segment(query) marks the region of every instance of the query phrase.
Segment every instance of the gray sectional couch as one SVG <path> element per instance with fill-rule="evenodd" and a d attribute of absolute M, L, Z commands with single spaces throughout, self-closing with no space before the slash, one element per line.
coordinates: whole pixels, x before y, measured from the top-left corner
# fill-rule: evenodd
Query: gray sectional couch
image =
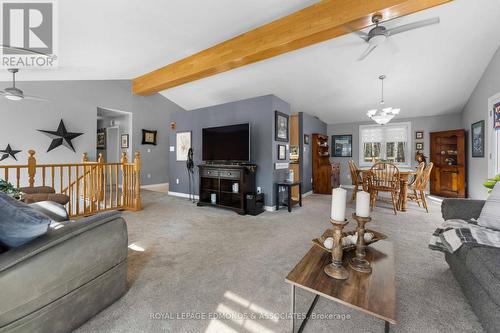
<path fill-rule="evenodd" d="M 102 214 L 72 222 L 64 222 L 52 229 L 46 234 L 22 246 L 0 253 L 0 332 L 69 332 L 79 326 L 123 295 L 126 291 L 127 261 L 127 228 L 125 222 L 117 212 Z"/>
<path fill-rule="evenodd" d="M 468 244 L 464 244 L 461 248 L 452 254 L 446 253 L 446 260 L 450 267 L 453 274 L 461 286 L 462 290 L 480 321 L 484 329 L 488 332 L 500 332 L 500 248 Z M 455 199 L 445 199 L 442 204 L 442 215 L 445 220 L 456 219 L 470 220 L 478 218 L 484 205 L 485 201 L 477 200 Z"/>

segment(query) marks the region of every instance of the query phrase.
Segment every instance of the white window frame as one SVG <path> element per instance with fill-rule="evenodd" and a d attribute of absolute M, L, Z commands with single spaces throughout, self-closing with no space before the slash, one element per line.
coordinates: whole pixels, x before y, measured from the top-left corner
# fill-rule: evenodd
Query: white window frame
<path fill-rule="evenodd" d="M 486 140 L 485 139 L 487 157 L 488 161 L 488 176 L 489 178 L 493 177 L 500 172 L 500 166 L 499 161 L 500 157 L 498 153 L 500 142 L 500 131 L 494 130 L 493 125 L 493 106 L 500 102 L 500 93 L 496 94 L 488 99 L 487 121 Z"/>
<path fill-rule="evenodd" d="M 362 130 L 368 128 L 387 128 L 395 126 L 399 127 L 403 126 L 407 126 L 407 142 L 406 163 L 394 163 L 398 166 L 405 167 L 411 167 L 412 160 L 411 156 L 413 152 L 412 141 L 412 131 L 411 122 L 401 122 L 397 123 L 389 123 L 385 125 L 370 124 L 368 125 L 359 125 L 359 130 L 358 134 L 359 142 L 359 161 L 359 165 L 363 167 L 371 166 L 373 164 L 370 162 L 364 162 L 364 144 L 362 140 Z M 387 154 L 385 153 L 386 148 L 385 144 L 381 144 L 381 154 L 383 155 Z"/>

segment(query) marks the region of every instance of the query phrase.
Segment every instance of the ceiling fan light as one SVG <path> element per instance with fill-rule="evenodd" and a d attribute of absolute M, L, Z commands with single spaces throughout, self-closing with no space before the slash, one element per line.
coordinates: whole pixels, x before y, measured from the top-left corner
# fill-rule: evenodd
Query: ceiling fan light
<path fill-rule="evenodd" d="M 6 94 L 5 97 L 6 98 L 13 101 L 19 101 L 23 99 L 23 97 L 18 95 L 8 94 Z"/>
<path fill-rule="evenodd" d="M 379 46 L 385 42 L 386 38 L 386 36 L 384 35 L 376 35 L 372 37 L 371 37 L 369 41 L 369 44 L 373 46 Z"/>

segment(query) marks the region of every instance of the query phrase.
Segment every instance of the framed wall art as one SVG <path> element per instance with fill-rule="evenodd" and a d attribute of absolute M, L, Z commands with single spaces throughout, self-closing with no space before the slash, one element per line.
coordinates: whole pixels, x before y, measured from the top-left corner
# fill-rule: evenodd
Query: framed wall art
<path fill-rule="evenodd" d="M 352 157 L 352 135 L 333 135 L 332 138 L 332 157 Z"/>
<path fill-rule="evenodd" d="M 276 141 L 287 142 L 289 141 L 289 117 L 287 114 L 277 111 L 275 111 L 275 139 Z"/>
<path fill-rule="evenodd" d="M 122 134 L 121 137 L 121 148 L 124 149 L 130 148 L 129 147 L 129 135 L 127 134 Z"/>
<path fill-rule="evenodd" d="M 177 132 L 176 135 L 176 160 L 179 161 L 187 161 L 189 149 L 191 148 L 191 131 L 185 131 L 183 132 Z"/>
<path fill-rule="evenodd" d="M 476 158 L 477 157 L 484 157 L 485 155 L 485 142 L 484 144 L 485 136 L 485 121 L 483 120 L 472 124 L 471 127 L 472 153 L 472 157 Z"/>
<path fill-rule="evenodd" d="M 278 145 L 278 160 L 286 160 L 286 146 L 284 145 Z"/>
<path fill-rule="evenodd" d="M 144 145 L 148 144 L 149 145 L 157 145 L 157 132 L 156 130 L 152 130 L 142 129 L 142 144 Z"/>

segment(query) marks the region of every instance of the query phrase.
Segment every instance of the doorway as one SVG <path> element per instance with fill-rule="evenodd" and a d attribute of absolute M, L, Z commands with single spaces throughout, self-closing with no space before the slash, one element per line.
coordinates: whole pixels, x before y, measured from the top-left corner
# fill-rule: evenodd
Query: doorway
<path fill-rule="evenodd" d="M 96 157 L 102 154 L 104 161 L 110 163 L 116 163 L 120 162 L 122 153 L 125 153 L 129 161 L 132 159 L 132 114 L 128 112 L 99 107 L 97 109 L 97 134 Z"/>

